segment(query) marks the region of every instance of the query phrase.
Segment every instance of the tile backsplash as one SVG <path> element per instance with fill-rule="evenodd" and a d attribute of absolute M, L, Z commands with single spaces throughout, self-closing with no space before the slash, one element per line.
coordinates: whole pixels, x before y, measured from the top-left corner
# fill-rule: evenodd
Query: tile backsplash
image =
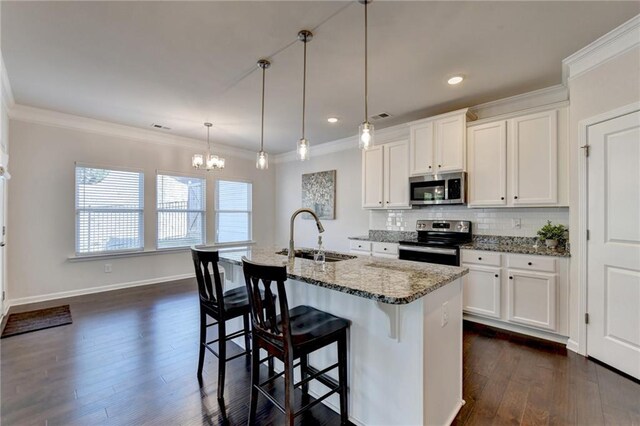
<path fill-rule="evenodd" d="M 402 231 L 415 231 L 416 221 L 420 219 L 431 219 L 468 220 L 472 222 L 472 232 L 477 235 L 496 235 L 533 237 L 540 228 L 549 220 L 555 224 L 569 225 L 569 208 L 565 207 L 553 208 L 535 208 L 471 209 L 464 206 L 434 206 L 425 208 L 418 208 L 410 210 L 384 210 L 370 212 L 370 229 L 377 230 Z M 513 224 L 519 221 L 519 228 Z"/>

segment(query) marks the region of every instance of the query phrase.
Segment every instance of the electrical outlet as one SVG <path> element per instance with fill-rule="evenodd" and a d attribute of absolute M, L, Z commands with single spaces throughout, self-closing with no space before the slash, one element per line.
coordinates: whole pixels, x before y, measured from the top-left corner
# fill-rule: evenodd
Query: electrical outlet
<path fill-rule="evenodd" d="M 441 326 L 442 327 L 446 326 L 448 322 L 448 302 L 444 302 L 442 305 L 442 309 Z"/>
<path fill-rule="evenodd" d="M 521 219 L 519 218 L 512 218 L 512 228 L 515 229 L 521 229 Z"/>
<path fill-rule="evenodd" d="M 105 264 L 104 267 L 104 272 L 107 273 L 111 273 L 112 271 L 112 264 Z"/>

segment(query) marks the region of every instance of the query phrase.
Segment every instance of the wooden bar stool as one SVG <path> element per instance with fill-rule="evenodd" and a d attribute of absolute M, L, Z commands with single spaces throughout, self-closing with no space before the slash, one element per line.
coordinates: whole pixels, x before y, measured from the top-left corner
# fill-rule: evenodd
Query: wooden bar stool
<path fill-rule="evenodd" d="M 347 330 L 352 322 L 308 306 L 298 306 L 289 310 L 284 284 L 287 278 L 286 267 L 256 264 L 243 257 L 243 267 L 249 300 L 253 330 L 252 339 L 253 344 L 249 425 L 254 424 L 256 416 L 258 392 L 263 395 L 286 415 L 286 425 L 293 425 L 295 417 L 311 408 L 336 392 L 340 394 L 340 411 L 342 424 L 348 424 L 347 381 Z M 335 342 L 337 344 L 338 362 L 320 371 L 308 365 L 308 354 Z M 277 357 L 284 363 L 284 372 L 275 375 L 271 373 L 269 378 L 263 382 L 259 382 L 259 348 L 265 349 L 269 355 Z M 330 389 L 328 393 L 294 411 L 294 389 L 300 387 L 304 396 L 308 396 L 308 385 L 311 380 L 317 380 Z M 284 406 L 262 388 L 284 374 L 285 396 Z M 277 315 L 275 301 L 271 285 L 275 281 L 278 294 L 281 315 Z M 301 381 L 294 383 L 294 369 L 300 365 Z M 338 367 L 338 382 L 325 373 Z M 293 364 L 299 358 L 299 364 Z M 260 297 L 263 291 L 265 298 Z"/>
<path fill-rule="evenodd" d="M 226 362 L 245 355 L 249 357 L 251 351 L 250 342 L 250 330 L 249 319 L 250 307 L 245 287 L 239 287 L 223 292 L 218 264 L 219 258 L 218 252 L 194 248 L 190 248 L 194 264 L 199 293 L 200 309 L 200 344 L 197 375 L 198 379 L 202 382 L 202 373 L 206 348 L 218 358 L 218 381 L 217 396 L 219 400 L 223 399 L 226 366 Z M 226 358 L 226 342 L 230 340 L 244 335 L 245 351 L 230 357 Z M 243 329 L 229 334 L 226 333 L 226 321 L 242 316 L 244 324 Z M 207 328 L 216 325 L 218 329 L 218 338 L 207 342 Z M 212 283 L 208 265 L 212 265 L 214 279 Z M 215 322 L 207 325 L 207 316 L 213 318 Z M 218 342 L 218 353 L 213 349 L 211 345 Z"/>

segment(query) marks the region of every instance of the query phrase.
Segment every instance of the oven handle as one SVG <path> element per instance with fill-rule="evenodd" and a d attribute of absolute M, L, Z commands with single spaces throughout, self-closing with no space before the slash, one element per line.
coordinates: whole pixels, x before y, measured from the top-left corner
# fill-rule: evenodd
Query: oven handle
<path fill-rule="evenodd" d="M 416 252 L 431 253 L 438 254 L 453 255 L 457 255 L 457 251 L 454 249 L 448 249 L 429 247 L 405 246 L 399 246 L 399 250 L 412 251 Z"/>

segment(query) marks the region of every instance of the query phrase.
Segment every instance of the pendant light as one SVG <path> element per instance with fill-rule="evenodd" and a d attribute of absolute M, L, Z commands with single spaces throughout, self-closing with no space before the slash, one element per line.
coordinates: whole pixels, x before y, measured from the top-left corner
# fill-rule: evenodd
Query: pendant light
<path fill-rule="evenodd" d="M 298 39 L 304 43 L 303 77 L 303 86 L 302 109 L 302 138 L 298 141 L 297 148 L 297 156 L 298 160 L 303 161 L 308 160 L 310 156 L 310 143 L 305 137 L 305 120 L 306 98 L 306 79 L 307 57 L 307 43 L 312 40 L 313 34 L 307 30 L 301 30 L 298 34 Z"/>
<path fill-rule="evenodd" d="M 374 127 L 368 120 L 368 36 L 367 32 L 368 28 L 368 23 L 367 6 L 373 0 L 359 0 L 360 4 L 364 4 L 364 41 L 365 39 L 364 48 L 365 67 L 364 80 L 364 110 L 365 114 L 363 123 L 359 126 L 359 145 L 360 149 L 366 150 L 374 145 Z"/>
<path fill-rule="evenodd" d="M 269 68 L 271 64 L 269 60 L 263 59 L 258 60 L 258 65 L 262 70 L 262 82 L 261 123 L 261 133 L 260 150 L 257 154 L 256 168 L 261 170 L 268 169 L 268 154 L 264 150 L 264 115 L 265 93 L 265 71 Z"/>
<path fill-rule="evenodd" d="M 210 136 L 210 128 L 212 127 L 212 123 L 208 122 L 205 122 L 204 125 L 207 129 L 207 145 L 208 149 L 206 155 L 198 154 L 193 155 L 192 160 L 192 166 L 197 169 L 206 169 L 207 171 L 224 169 L 225 165 L 225 159 L 211 153 Z"/>

